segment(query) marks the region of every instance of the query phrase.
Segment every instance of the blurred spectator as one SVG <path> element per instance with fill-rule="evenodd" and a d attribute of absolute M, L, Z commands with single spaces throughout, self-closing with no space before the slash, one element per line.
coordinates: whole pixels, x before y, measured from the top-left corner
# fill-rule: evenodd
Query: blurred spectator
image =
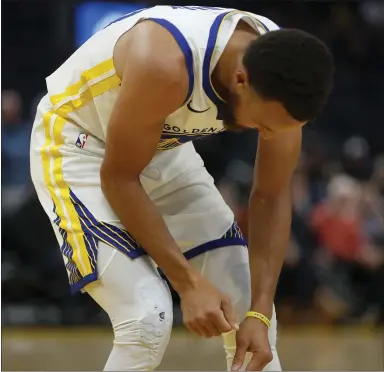
<path fill-rule="evenodd" d="M 326 199 L 315 207 L 310 216 L 310 223 L 317 236 L 321 249 L 319 253 L 319 272 L 322 289 L 320 302 L 327 305 L 325 311 L 330 311 L 330 303 L 339 303 L 341 311 L 330 315 L 335 317 L 346 316 L 360 317 L 374 306 L 378 307 L 379 317 L 382 318 L 383 306 L 383 285 L 382 281 L 384 258 L 383 250 L 377 246 L 374 236 L 382 231 L 382 215 L 376 210 L 381 200 L 369 188 L 365 188 L 351 177 L 341 174 L 332 178 L 327 188 L 328 194 Z"/>
<path fill-rule="evenodd" d="M 370 151 L 369 146 L 367 142 L 364 138 L 360 137 L 350 137 L 345 143 L 343 147 L 343 151 L 342 162 L 343 168 L 347 174 L 359 180 L 367 180 L 371 177 L 372 171 L 372 162 L 369 156 Z"/>
<path fill-rule="evenodd" d="M 7 215 L 17 211 L 31 194 L 31 185 L 29 165 L 30 134 L 31 130 L 31 123 L 26 123 L 22 118 L 22 101 L 18 92 L 12 90 L 2 91 L 2 213 Z"/>
<path fill-rule="evenodd" d="M 327 254 L 345 260 L 355 260 L 361 255 L 362 247 L 365 242 L 357 213 L 357 205 L 360 194 L 360 186 L 352 179 L 344 175 L 338 175 L 332 179 L 328 187 L 328 196 L 323 202 L 317 205 L 311 215 L 311 224 L 319 239 L 319 243 L 323 246 Z"/>
<path fill-rule="evenodd" d="M 383 199 L 384 197 L 384 155 L 382 155 L 377 157 L 374 163 L 374 168 L 372 178 L 373 186 L 381 196 Z"/>
<path fill-rule="evenodd" d="M 360 216 L 363 224 L 363 228 L 366 235 L 369 241 L 373 243 L 377 240 L 381 240 L 384 233 L 384 201 L 381 196 L 378 186 L 375 183 L 374 178 L 371 182 L 363 186 L 361 196 L 359 208 Z"/>

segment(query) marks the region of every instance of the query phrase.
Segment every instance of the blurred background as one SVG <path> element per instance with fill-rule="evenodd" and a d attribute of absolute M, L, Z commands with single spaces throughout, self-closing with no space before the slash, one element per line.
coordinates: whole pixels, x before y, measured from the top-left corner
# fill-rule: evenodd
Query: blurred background
<path fill-rule="evenodd" d="M 279 325 L 279 348 L 284 370 L 384 370 L 384 122 L 382 113 L 384 101 L 384 0 L 368 0 L 351 2 L 309 1 L 204 0 L 192 4 L 233 7 L 267 16 L 283 27 L 301 28 L 317 35 L 327 43 L 334 53 L 337 67 L 335 90 L 326 109 L 319 119 L 304 129 L 304 143 L 300 164 L 294 176 L 292 189 L 294 208 L 291 239 L 277 292 L 276 301 Z M 45 93 L 45 77 L 57 68 L 75 49 L 100 28 L 121 15 L 146 6 L 167 4 L 161 1 L 140 3 L 116 2 L 90 2 L 66 0 L 4 0 L 2 4 L 3 47 L 2 70 L 1 180 L 2 194 L 1 212 L 2 234 L 2 370 L 102 370 L 111 347 L 112 338 L 108 319 L 87 295 L 71 296 L 61 256 L 51 227 L 36 197 L 29 175 L 29 137 L 38 101 Z M 253 162 L 257 145 L 257 133 L 223 134 L 194 142 L 218 187 L 236 215 L 243 232 L 247 234 L 247 199 L 251 187 Z M 219 340 L 197 341 L 182 328 L 178 300 L 175 294 L 175 319 L 174 335 L 161 368 L 168 370 L 225 370 L 224 355 Z M 175 1 L 171 4 L 192 5 L 182 1 Z M 187 351 L 192 346 L 195 352 L 190 356 Z"/>

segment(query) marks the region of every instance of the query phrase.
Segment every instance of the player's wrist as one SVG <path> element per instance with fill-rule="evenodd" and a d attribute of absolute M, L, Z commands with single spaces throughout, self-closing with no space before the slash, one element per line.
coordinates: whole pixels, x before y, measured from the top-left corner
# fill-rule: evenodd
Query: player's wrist
<path fill-rule="evenodd" d="M 268 328 L 272 327 L 271 326 L 271 319 L 262 313 L 254 311 L 248 311 L 245 316 L 245 318 L 251 318 L 256 320 L 254 321 L 258 321 L 262 323 Z"/>
<path fill-rule="evenodd" d="M 192 266 L 188 267 L 184 267 L 182 272 L 178 275 L 171 279 L 169 279 L 172 285 L 172 286 L 179 295 L 181 298 L 183 295 L 183 293 L 187 292 L 196 288 L 197 286 L 199 274 Z"/>
<path fill-rule="evenodd" d="M 266 296 L 258 296 L 258 298 L 254 300 L 252 300 L 251 305 L 249 311 L 258 312 L 264 315 L 269 319 L 271 319 L 273 311 L 273 297 L 264 295 Z"/>

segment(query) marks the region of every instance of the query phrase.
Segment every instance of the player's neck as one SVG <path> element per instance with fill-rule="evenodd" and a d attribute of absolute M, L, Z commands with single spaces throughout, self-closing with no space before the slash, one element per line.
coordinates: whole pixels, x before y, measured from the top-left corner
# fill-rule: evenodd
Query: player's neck
<path fill-rule="evenodd" d="M 258 32 L 244 22 L 240 21 L 232 36 L 226 46 L 215 68 L 212 73 L 212 82 L 215 89 L 223 99 L 227 99 L 230 88 L 233 83 L 234 75 L 235 71 L 240 68 L 243 68 L 242 61 L 245 51 L 249 44 L 258 37 Z"/>

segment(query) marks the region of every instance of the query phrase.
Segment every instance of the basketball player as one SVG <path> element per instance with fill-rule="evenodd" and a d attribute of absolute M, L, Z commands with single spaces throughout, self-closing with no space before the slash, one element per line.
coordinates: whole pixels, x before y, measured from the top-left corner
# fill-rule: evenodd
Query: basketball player
<path fill-rule="evenodd" d="M 278 26 L 265 17 L 232 9 L 196 7 L 160 6 L 129 14 L 115 21 L 92 37 L 46 80 L 48 93 L 39 104 L 31 140 L 31 173 L 40 201 L 49 217 L 60 244 L 72 291 L 85 291 L 109 314 L 114 332 L 114 345 L 104 370 L 154 370 L 160 363 L 169 340 L 172 324 L 172 303 L 169 289 L 158 273 L 158 268 L 164 273 L 180 296 L 184 323 L 192 331 L 204 337 L 223 335 L 228 369 L 281 370 L 276 350 L 276 321 L 273 299 L 289 236 L 291 215 L 290 180 L 300 154 L 302 125 L 318 115 L 331 91 L 333 72 L 332 58 L 324 44 L 309 34 L 296 30 L 279 30 Z M 258 130 L 260 134 L 253 189 L 250 199 L 250 231 L 248 248 L 229 207 L 225 204 L 192 144 L 192 140 L 226 130 L 242 130 L 247 128 Z"/>

